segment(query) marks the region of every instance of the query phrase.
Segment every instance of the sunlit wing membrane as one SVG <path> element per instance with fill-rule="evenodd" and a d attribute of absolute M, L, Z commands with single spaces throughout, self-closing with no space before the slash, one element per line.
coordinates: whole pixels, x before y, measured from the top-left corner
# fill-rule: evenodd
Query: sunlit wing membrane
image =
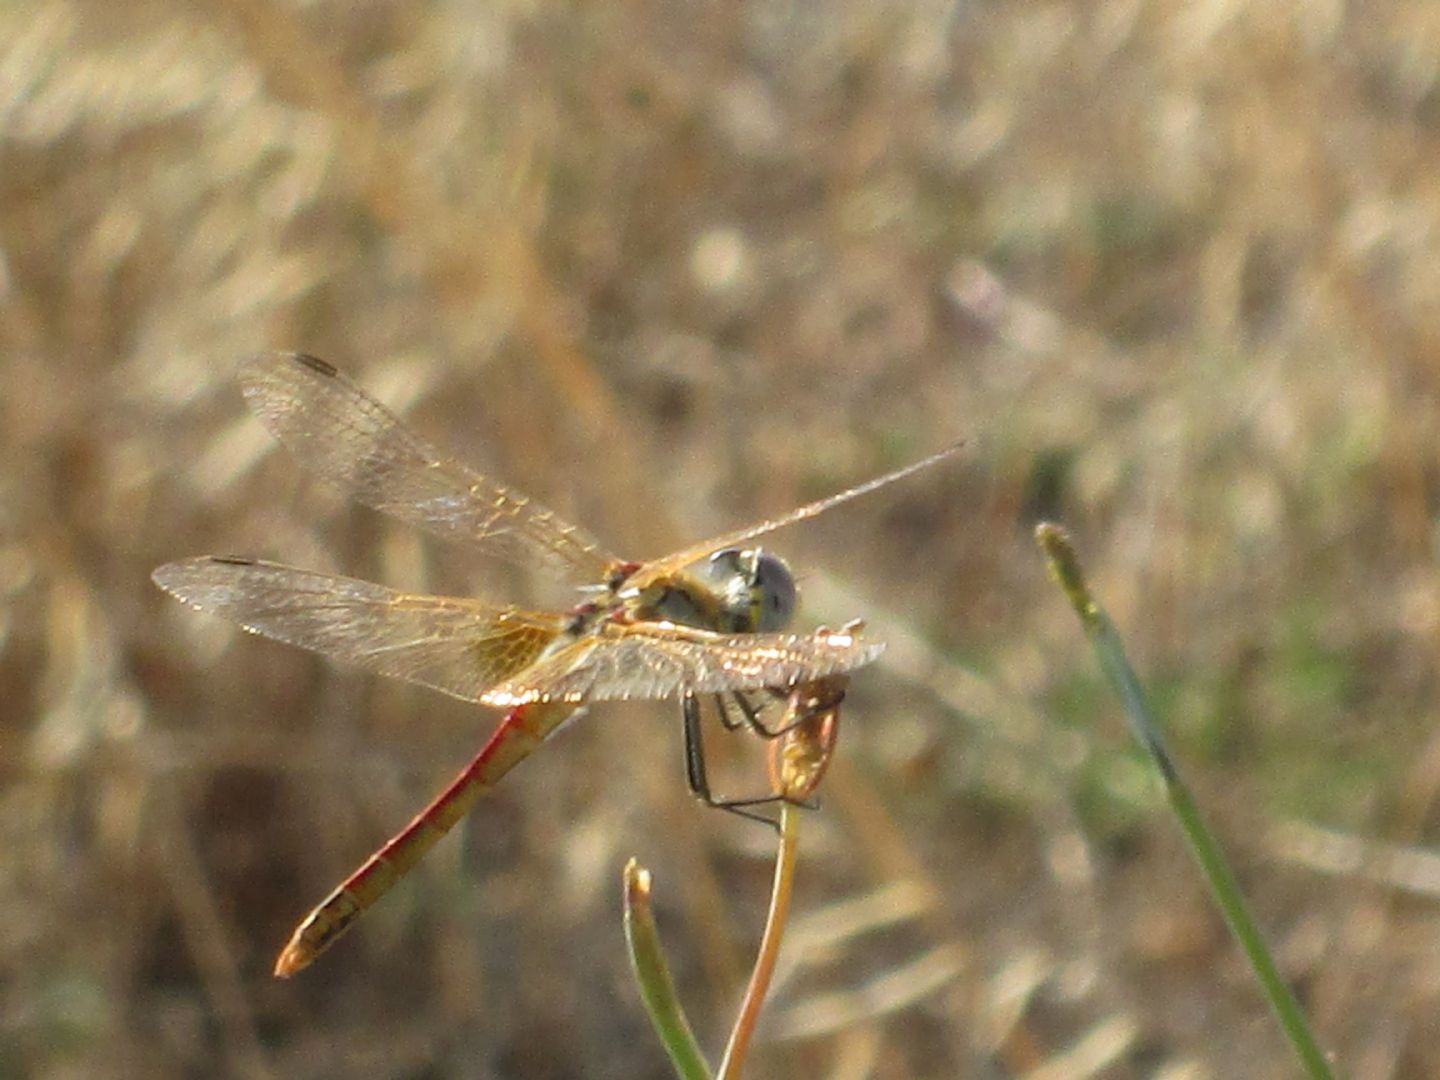
<path fill-rule="evenodd" d="M 253 358 L 240 369 L 239 378 L 246 401 L 260 420 L 307 467 L 346 490 L 356 501 L 425 529 L 446 540 L 471 544 L 508 561 L 543 567 L 567 581 L 600 583 L 615 560 L 592 536 L 537 503 L 446 456 L 409 430 L 396 416 L 326 362 L 298 353 L 270 353 Z"/>
<path fill-rule="evenodd" d="M 820 499 L 795 509 L 779 517 L 752 524 L 690 546 L 683 550 L 646 563 L 626 581 L 629 586 L 639 588 L 700 560 L 717 551 L 738 546 L 754 538 L 814 517 L 837 506 L 938 463 L 958 453 L 967 444 L 962 440 L 928 457 L 838 493 Z"/>
<path fill-rule="evenodd" d="M 359 665 L 363 668 L 423 685 L 467 701 L 480 702 L 488 688 L 530 666 L 564 627 L 564 616 L 491 605 L 468 599 L 406 594 L 363 581 L 307 571 L 273 563 L 209 556 L 162 565 L 152 575 L 157 584 L 191 606 L 236 622 L 249 631 Z"/>
<path fill-rule="evenodd" d="M 535 701 L 582 701 L 637 698 L 654 699 L 678 696 L 683 692 L 708 693 L 766 688 L 786 689 L 804 681 L 853 669 L 875 660 L 883 650 L 883 643 L 864 640 L 848 631 L 820 631 L 815 634 L 753 634 L 723 635 L 661 622 L 603 626 L 599 634 L 553 653 L 483 694 L 483 702 L 503 708 Z"/>

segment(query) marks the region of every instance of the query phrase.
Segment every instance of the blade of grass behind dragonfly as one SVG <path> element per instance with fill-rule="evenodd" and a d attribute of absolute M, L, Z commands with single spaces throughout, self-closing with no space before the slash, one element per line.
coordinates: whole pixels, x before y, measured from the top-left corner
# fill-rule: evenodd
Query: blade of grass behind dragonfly
<path fill-rule="evenodd" d="M 1250 963 L 1273 1010 L 1308 1075 L 1315 1080 L 1330 1080 L 1334 1075 L 1290 986 L 1283 980 L 1244 899 L 1236 879 L 1169 754 L 1140 681 L 1129 662 L 1117 630 L 1090 593 L 1068 535 L 1057 525 L 1042 522 L 1036 529 L 1036 539 L 1046 557 L 1051 574 L 1064 591 L 1080 619 L 1103 670 L 1122 699 L 1130 728 L 1155 763 L 1165 788 L 1167 797 L 1227 922 Z"/>

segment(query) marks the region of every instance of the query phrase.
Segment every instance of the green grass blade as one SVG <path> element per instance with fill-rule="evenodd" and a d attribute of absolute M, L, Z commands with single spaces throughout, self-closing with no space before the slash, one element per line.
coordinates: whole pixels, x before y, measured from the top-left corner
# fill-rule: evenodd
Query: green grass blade
<path fill-rule="evenodd" d="M 1168 752 L 1142 686 L 1128 660 L 1117 630 L 1091 595 L 1073 549 L 1063 528 L 1044 522 L 1036 528 L 1036 539 L 1046 556 L 1049 569 L 1078 614 L 1103 670 L 1121 696 L 1129 725 L 1156 765 L 1172 808 L 1192 848 L 1226 920 L 1249 961 L 1283 1029 L 1307 1073 L 1313 1080 L 1328 1080 L 1335 1075 L 1289 985 L 1283 980 L 1244 900 L 1237 881 Z"/>
<path fill-rule="evenodd" d="M 713 1080 L 712 1073 L 698 1045 L 679 1001 L 654 921 L 650 903 L 650 874 L 631 859 L 624 869 L 625 931 L 632 965 L 646 1009 L 679 1077 L 685 1080 Z"/>

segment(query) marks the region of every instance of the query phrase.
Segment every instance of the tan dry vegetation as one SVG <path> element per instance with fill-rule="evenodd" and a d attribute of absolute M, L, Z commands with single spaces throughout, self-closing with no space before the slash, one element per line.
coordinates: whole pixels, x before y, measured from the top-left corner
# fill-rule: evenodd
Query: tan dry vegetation
<path fill-rule="evenodd" d="M 437 547 L 309 482 L 243 410 L 231 378 L 237 359 L 261 347 L 303 348 L 340 363 L 441 443 L 581 520 L 618 549 L 642 557 L 859 479 L 969 433 L 969 458 L 775 539 L 805 574 L 808 624 L 865 615 L 892 651 L 853 685 L 842 756 L 807 832 L 796 927 L 756 1076 L 1268 1077 L 1292 1075 L 1284 1047 L 1204 894 L 1027 536 L 1037 514 L 1067 520 L 1140 661 L 1290 977 L 1349 1074 L 1367 1080 L 1440 1074 L 1440 877 L 1427 850 L 1437 834 L 1437 393 L 1440 389 L 1440 16 L 1430 1 L 1322 2 L 396 4 L 13 0 L 0 7 L 0 835 L 0 1074 L 41 1076 L 666 1076 L 628 978 L 619 927 L 619 868 L 632 852 L 652 867 L 678 975 L 707 1046 L 721 1041 L 767 888 L 766 837 L 686 801 L 672 709 L 601 707 L 519 774 L 316 969 L 285 985 L 267 971 L 292 922 L 470 755 L 494 718 L 433 695 L 367 679 L 183 611 L 148 582 L 154 564 L 193 553 L 234 550 L 409 586 L 550 598 L 521 577 Z"/>

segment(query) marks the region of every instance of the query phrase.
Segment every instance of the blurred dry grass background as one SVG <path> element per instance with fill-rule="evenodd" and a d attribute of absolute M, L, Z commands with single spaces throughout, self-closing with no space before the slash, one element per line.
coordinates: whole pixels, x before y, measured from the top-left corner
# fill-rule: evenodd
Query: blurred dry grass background
<path fill-rule="evenodd" d="M 865 615 L 892 650 L 854 685 L 839 766 L 808 829 L 787 972 L 755 1076 L 1262 1077 L 1291 1075 L 1285 1049 L 1203 892 L 1027 535 L 1037 515 L 1067 521 L 1141 663 L 1290 977 L 1352 1077 L 1440 1076 L 1440 901 L 1436 644 L 1437 395 L 1440 389 L 1440 13 L 1429 0 L 804 3 L 441 4 L 7 0 L 0 10 L 0 1076 L 552 1077 L 668 1075 L 628 980 L 619 922 L 619 868 L 632 852 L 656 871 L 660 913 L 692 1013 L 708 1046 L 722 1040 L 767 892 L 768 838 L 685 797 L 673 709 L 607 706 L 535 758 L 313 972 L 281 985 L 267 971 L 291 924 L 473 753 L 494 718 L 435 695 L 368 679 L 183 611 L 148 582 L 154 564 L 205 551 L 253 553 L 400 585 L 559 601 L 522 577 L 431 544 L 310 482 L 244 411 L 231 377 L 237 359 L 261 347 L 305 348 L 340 364 L 444 444 L 642 557 L 861 479 L 968 433 L 968 458 L 775 539 L 804 575 L 806 625 Z M 758 782 L 741 759 L 726 786 Z"/>

